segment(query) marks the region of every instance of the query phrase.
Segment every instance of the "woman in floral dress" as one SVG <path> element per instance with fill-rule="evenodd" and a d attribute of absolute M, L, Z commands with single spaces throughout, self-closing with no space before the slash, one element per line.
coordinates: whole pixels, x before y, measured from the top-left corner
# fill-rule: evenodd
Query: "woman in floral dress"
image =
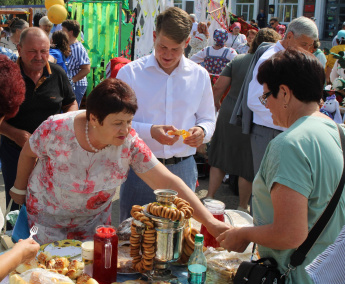
<path fill-rule="evenodd" d="M 210 230 L 215 236 L 226 229 L 224 223 L 219 222 L 206 210 L 193 192 L 185 185 L 181 179 L 174 175 L 160 163 L 145 144 L 131 127 L 131 123 L 137 108 L 137 102 L 133 90 L 125 83 L 117 79 L 106 79 L 91 92 L 87 99 L 87 109 L 53 116 L 41 124 L 24 146 L 19 159 L 17 177 L 14 186 L 17 193 L 11 192 L 12 197 L 16 203 L 21 204 L 26 200 L 29 224 L 38 226 L 37 241 L 42 244 L 65 239 L 74 239 L 83 240 L 92 239 L 96 226 L 104 224 L 111 224 L 111 203 L 117 187 L 125 181 L 130 167 L 150 186 L 154 189 L 161 188 L 169 188 L 178 191 L 180 197 L 187 199 L 195 209 L 197 219 L 207 224 Z"/>
<path fill-rule="evenodd" d="M 194 35 L 192 37 L 190 41 L 191 50 L 189 54 L 188 58 L 192 58 L 190 57 L 195 54 L 204 48 L 208 46 L 208 42 L 209 34 L 207 26 L 204 22 L 200 22 L 198 25 L 197 29 L 197 33 Z"/>

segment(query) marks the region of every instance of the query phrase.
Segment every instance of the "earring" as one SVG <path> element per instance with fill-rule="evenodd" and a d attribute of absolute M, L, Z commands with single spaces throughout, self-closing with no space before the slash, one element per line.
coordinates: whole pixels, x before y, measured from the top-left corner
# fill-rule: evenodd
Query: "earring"
<path fill-rule="evenodd" d="M 288 105 L 286 104 L 284 104 L 284 108 L 287 109 Z"/>
<path fill-rule="evenodd" d="M 96 128 L 96 126 L 93 126 L 93 128 Z"/>

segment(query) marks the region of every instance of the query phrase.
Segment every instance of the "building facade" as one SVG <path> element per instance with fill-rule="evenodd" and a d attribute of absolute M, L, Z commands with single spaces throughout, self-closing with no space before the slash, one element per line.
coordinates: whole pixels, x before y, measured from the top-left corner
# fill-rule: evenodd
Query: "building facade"
<path fill-rule="evenodd" d="M 345 0 L 231 0 L 231 11 L 237 15 L 243 15 L 244 20 L 248 21 L 254 18 L 255 20 L 261 8 L 262 10 L 263 8 L 267 16 L 267 24 L 271 17 L 278 17 L 280 23 L 287 25 L 296 17 L 305 16 L 310 18 L 314 17 L 319 30 L 320 39 L 325 40 L 331 40 L 342 26 L 342 24 L 345 20 Z"/>
<path fill-rule="evenodd" d="M 317 26 L 319 30 L 320 40 L 331 40 L 342 27 L 342 23 L 345 22 L 345 0 L 226 0 L 225 2 L 229 5 L 230 11 L 238 16 L 240 15 L 244 20 L 248 22 L 252 19 L 256 19 L 260 9 L 264 9 L 267 17 L 267 24 L 271 17 L 278 17 L 281 24 L 288 25 L 294 18 L 302 16 L 310 17 L 314 17 Z M 174 0 L 174 5 L 181 8 L 189 13 L 195 13 L 195 7 L 197 0 Z"/>

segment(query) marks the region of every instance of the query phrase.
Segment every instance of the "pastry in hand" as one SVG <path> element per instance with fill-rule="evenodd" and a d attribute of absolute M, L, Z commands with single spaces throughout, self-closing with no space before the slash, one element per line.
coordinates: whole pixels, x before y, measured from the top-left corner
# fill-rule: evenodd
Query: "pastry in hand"
<path fill-rule="evenodd" d="M 190 136 L 191 135 L 188 131 L 184 130 L 180 130 L 172 131 L 174 130 L 170 130 L 166 133 L 169 135 L 178 135 L 183 137 L 183 139 L 184 139 Z"/>

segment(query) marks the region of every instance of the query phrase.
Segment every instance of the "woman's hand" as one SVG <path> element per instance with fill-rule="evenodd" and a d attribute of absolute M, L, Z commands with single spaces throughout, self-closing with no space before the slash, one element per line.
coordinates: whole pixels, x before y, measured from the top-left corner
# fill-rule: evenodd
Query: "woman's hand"
<path fill-rule="evenodd" d="M 227 223 L 220 221 L 214 218 L 213 222 L 211 224 L 207 224 L 207 227 L 206 227 L 208 231 L 212 236 L 216 238 L 221 234 L 226 231 L 230 229 L 229 228 L 233 227 Z"/>
<path fill-rule="evenodd" d="M 243 229 L 242 228 L 238 228 L 231 226 L 231 228 L 219 235 L 216 239 L 220 246 L 228 250 L 229 251 L 233 251 L 242 253 L 248 246 L 250 242 L 249 241 L 245 241 L 241 236 L 240 238 L 239 230 Z"/>

